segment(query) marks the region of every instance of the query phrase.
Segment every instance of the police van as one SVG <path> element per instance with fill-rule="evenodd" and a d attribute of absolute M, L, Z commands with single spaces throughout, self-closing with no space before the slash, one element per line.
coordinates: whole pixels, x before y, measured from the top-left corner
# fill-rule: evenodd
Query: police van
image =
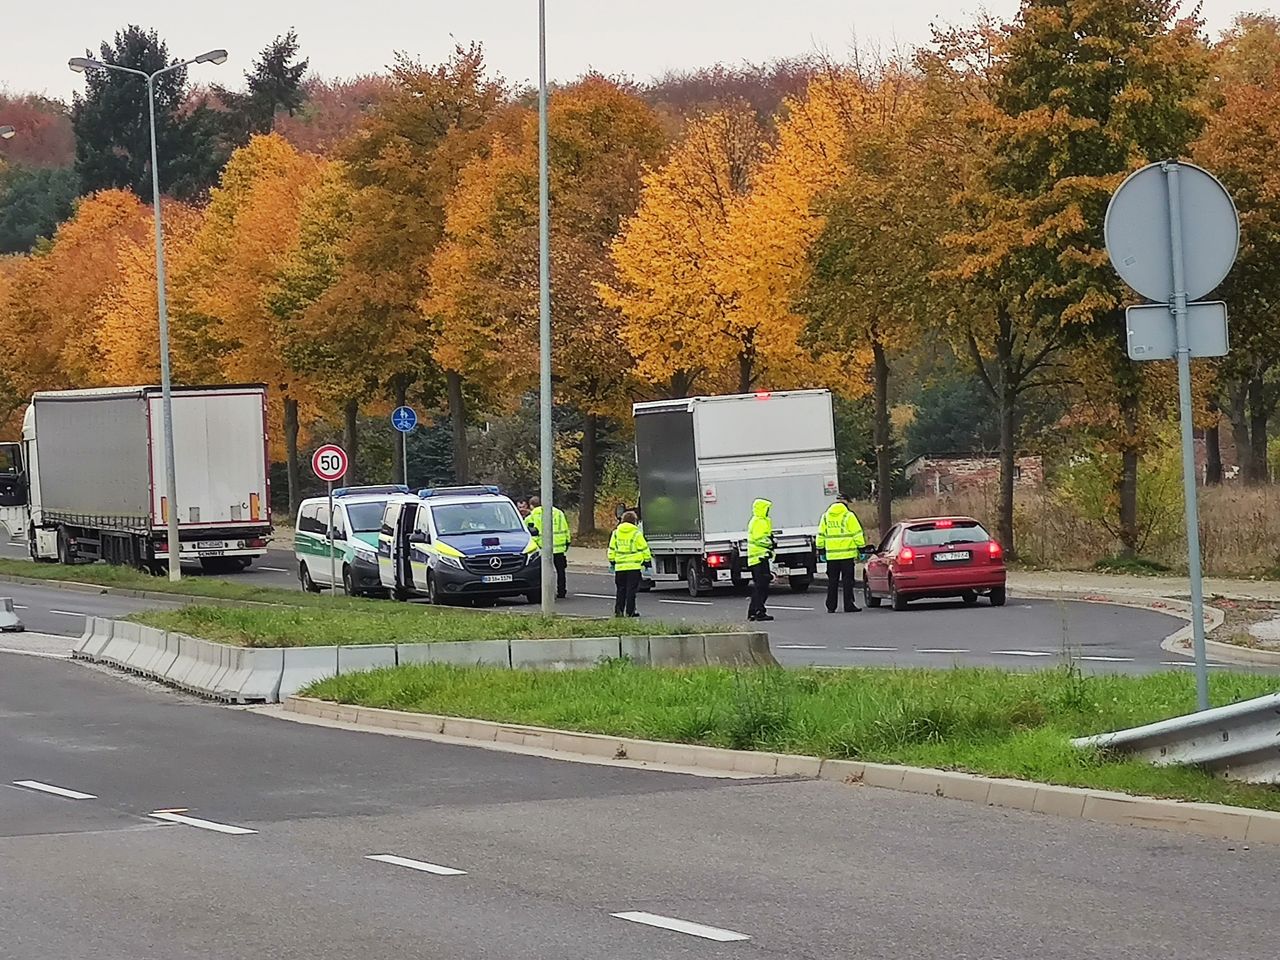
<path fill-rule="evenodd" d="M 330 514 L 327 497 L 308 498 L 301 503 L 296 520 L 294 546 L 299 579 L 304 590 L 315 593 L 340 584 L 348 596 L 386 595 L 379 578 L 377 559 L 378 534 L 388 502 L 412 497 L 409 488 L 403 485 L 340 487 L 333 492 L 333 560 L 331 565 L 329 547 Z"/>
<path fill-rule="evenodd" d="M 530 532 L 511 499 L 491 485 L 423 489 L 415 496 L 386 503 L 377 545 L 380 584 L 398 600 L 424 596 L 432 603 L 459 601 L 495 602 L 503 597 L 522 597 L 529 603 L 539 602 L 541 595 L 540 556 Z"/>

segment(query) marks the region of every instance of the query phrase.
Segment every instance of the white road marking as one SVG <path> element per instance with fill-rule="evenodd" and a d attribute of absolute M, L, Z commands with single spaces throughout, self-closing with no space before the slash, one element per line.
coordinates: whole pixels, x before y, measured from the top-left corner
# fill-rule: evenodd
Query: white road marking
<path fill-rule="evenodd" d="M 242 827 L 224 824 L 164 811 L 156 811 L 149 814 L 153 818 L 174 823 L 231 835 L 239 835 L 256 834 L 256 830 Z"/>
<path fill-rule="evenodd" d="M 69 789 L 33 780 L 15 780 L 14 785 L 70 799 L 77 800 L 96 799 L 95 795 Z"/>
<path fill-rule="evenodd" d="M 894 652 L 898 649 L 896 647 L 878 646 L 846 646 L 844 649 L 848 651 L 871 652 Z"/>
<path fill-rule="evenodd" d="M 1134 662 L 1134 658 L 1094 655 L 1089 655 L 1085 656 L 1079 656 L 1074 659 L 1079 660 L 1101 662 Z"/>
<path fill-rule="evenodd" d="M 285 573 L 293 573 L 293 571 L 283 568 L 260 566 L 256 569 L 266 572 Z"/>
<path fill-rule="evenodd" d="M 1186 661 L 1161 661 L 1161 665 L 1167 665 L 1193 667 L 1195 666 L 1194 660 L 1188 660 Z M 1210 662 L 1206 664 L 1209 667 L 1225 667 L 1230 664 Z"/>
<path fill-rule="evenodd" d="M 687 605 L 713 605 L 713 601 L 684 600 L 665 599 L 658 601 L 661 603 Z"/>
<path fill-rule="evenodd" d="M 366 859 L 408 868 L 441 876 L 461 876 L 466 875 L 466 871 L 421 861 L 388 854 L 381 854 L 377 855 L 368 855 Z"/>
<path fill-rule="evenodd" d="M 771 610 L 776 609 L 790 611 L 800 611 L 811 612 L 817 608 L 811 607 L 806 607 L 784 606 L 770 603 L 767 608 Z"/>
<path fill-rule="evenodd" d="M 24 610 L 29 608 L 25 605 L 15 604 L 13 606 L 15 610 Z"/>
<path fill-rule="evenodd" d="M 914 651 L 919 654 L 964 654 L 972 652 L 968 649 L 952 648 L 922 648 Z"/>
<path fill-rule="evenodd" d="M 719 942 L 750 941 L 750 936 L 725 929 L 717 928 L 682 920 L 639 911 L 630 911 L 610 914 L 615 918 L 674 931 Z"/>
<path fill-rule="evenodd" d="M 828 648 L 824 645 L 800 644 L 774 644 L 774 646 L 780 649 L 809 650 L 824 650 Z"/>
<path fill-rule="evenodd" d="M 1055 655 L 1050 652 L 1011 650 L 997 650 L 991 651 L 992 655 L 1003 655 L 1029 657 L 1050 657 Z"/>
<path fill-rule="evenodd" d="M 574 597 L 608 600 L 614 600 L 617 598 L 612 595 L 607 595 L 587 593 L 575 593 Z"/>
<path fill-rule="evenodd" d="M 83 613 L 53 609 L 47 611 L 51 614 L 75 617 L 85 617 L 91 615 Z"/>

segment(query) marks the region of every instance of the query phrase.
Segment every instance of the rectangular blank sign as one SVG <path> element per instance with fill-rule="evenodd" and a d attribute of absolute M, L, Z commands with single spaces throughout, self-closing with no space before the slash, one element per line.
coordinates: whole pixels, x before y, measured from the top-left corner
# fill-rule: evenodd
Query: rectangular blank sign
<path fill-rule="evenodd" d="M 1126 312 L 1128 356 L 1135 361 L 1167 360 L 1176 358 L 1176 329 L 1172 308 L 1166 304 L 1144 304 L 1127 307 Z M 1221 301 L 1189 303 L 1187 324 L 1190 355 L 1194 358 L 1226 356 L 1229 349 L 1229 341 L 1226 302 Z"/>

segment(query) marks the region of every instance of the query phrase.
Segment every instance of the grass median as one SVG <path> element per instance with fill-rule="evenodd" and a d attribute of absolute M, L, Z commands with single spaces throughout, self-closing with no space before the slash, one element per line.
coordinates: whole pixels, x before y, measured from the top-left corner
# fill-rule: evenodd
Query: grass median
<path fill-rule="evenodd" d="M 1195 707 L 1194 678 L 1187 674 L 1085 675 L 1070 667 L 1024 674 L 987 669 L 732 670 L 713 668 L 658 671 L 617 661 L 586 671 L 538 672 L 423 665 L 346 675 L 316 683 L 305 694 L 338 702 L 657 740 L 931 767 L 1152 796 L 1225 803 L 1280 811 L 1280 790 L 1225 781 L 1195 769 L 1153 766 L 1071 746 L 1071 737 L 1134 726 L 1188 712 Z M 1221 673 L 1211 678 L 1214 703 L 1221 704 L 1274 691 L 1273 677 Z"/>
<path fill-rule="evenodd" d="M 171 611 L 148 611 L 130 616 L 131 620 L 164 630 L 248 647 L 305 646 L 588 637 L 706 632 L 710 628 L 632 619 L 609 620 L 491 611 L 378 601 L 333 598 L 323 605 L 235 607 L 194 605 Z"/>

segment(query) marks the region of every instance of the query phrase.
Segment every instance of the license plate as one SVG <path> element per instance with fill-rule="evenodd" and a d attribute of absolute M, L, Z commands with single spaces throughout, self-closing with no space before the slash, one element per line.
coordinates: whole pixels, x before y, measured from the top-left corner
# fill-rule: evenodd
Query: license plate
<path fill-rule="evenodd" d="M 513 581 L 513 575 L 508 574 L 504 575 L 500 574 L 498 575 L 487 575 L 482 578 L 482 582 L 487 584 L 494 583 L 507 583 Z"/>
<path fill-rule="evenodd" d="M 225 551 L 219 549 L 219 550 L 198 550 L 198 556 L 203 557 L 216 557 L 225 555 Z"/>
<path fill-rule="evenodd" d="M 966 561 L 972 557 L 970 551 L 955 551 L 953 552 L 939 553 L 934 555 L 934 562 L 943 562 Z"/>
<path fill-rule="evenodd" d="M 197 543 L 197 548 L 200 550 L 221 550 L 225 547 L 225 543 L 222 541 L 201 541 Z"/>

